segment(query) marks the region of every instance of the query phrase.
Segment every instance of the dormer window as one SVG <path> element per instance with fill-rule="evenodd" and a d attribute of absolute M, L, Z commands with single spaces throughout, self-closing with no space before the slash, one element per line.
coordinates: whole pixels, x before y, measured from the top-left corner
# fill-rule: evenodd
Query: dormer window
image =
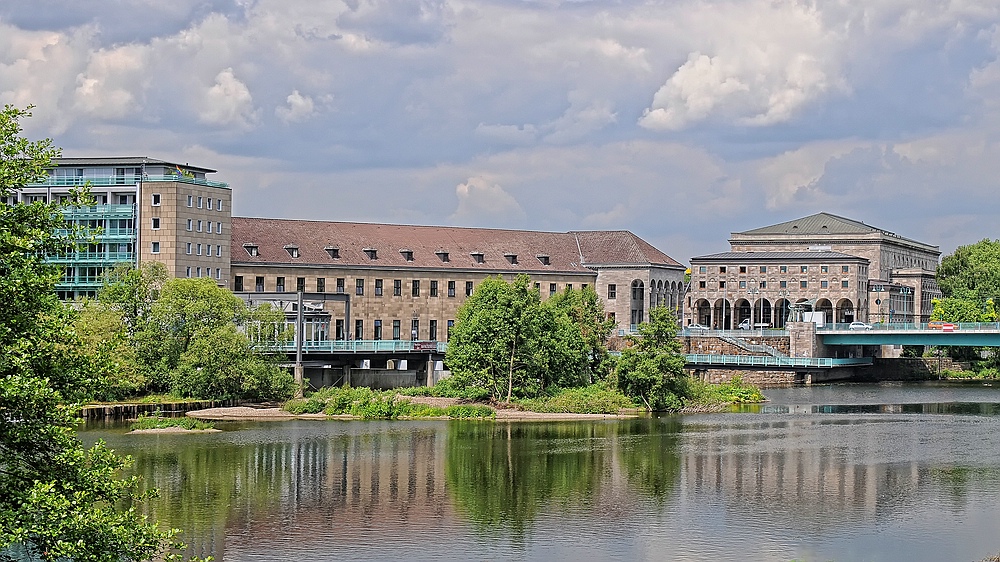
<path fill-rule="evenodd" d="M 324 249 L 329 255 L 333 259 L 340 259 L 340 251 L 339 247 L 330 246 L 326 246 Z"/>
<path fill-rule="evenodd" d="M 509 253 L 505 253 L 504 256 L 511 265 L 515 265 L 518 263 L 517 258 L 517 254 Z"/>
<path fill-rule="evenodd" d="M 409 262 L 413 261 L 413 251 L 408 249 L 401 249 L 400 252 L 401 254 L 407 262 Z"/>
<path fill-rule="evenodd" d="M 447 251 L 441 250 L 439 250 L 434 253 L 440 258 L 442 262 L 446 263 L 450 261 L 449 254 Z"/>
<path fill-rule="evenodd" d="M 298 247 L 294 245 L 285 245 L 284 248 L 292 258 L 299 258 L 300 256 Z"/>
<path fill-rule="evenodd" d="M 243 246 L 249 256 L 255 257 L 259 255 L 258 245 L 250 243 L 244 243 Z"/>
<path fill-rule="evenodd" d="M 542 265 L 546 265 L 546 266 L 550 265 L 550 259 L 549 255 L 541 254 L 537 254 L 536 257 Z"/>
<path fill-rule="evenodd" d="M 475 251 L 470 253 L 471 258 L 472 257 L 475 262 L 480 264 L 484 263 L 484 253 L 482 252 L 475 252 Z"/>
<path fill-rule="evenodd" d="M 364 251 L 364 252 L 370 260 L 376 260 L 378 259 L 377 254 L 377 249 L 371 248 L 366 248 L 362 250 Z"/>

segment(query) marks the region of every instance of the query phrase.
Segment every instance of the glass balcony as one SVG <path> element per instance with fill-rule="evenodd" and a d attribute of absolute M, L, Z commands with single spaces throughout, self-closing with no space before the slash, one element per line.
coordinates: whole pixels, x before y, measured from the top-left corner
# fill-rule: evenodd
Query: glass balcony
<path fill-rule="evenodd" d="M 62 213 L 66 220 L 84 220 L 126 218 L 132 218 L 134 211 L 133 205 L 124 205 L 101 204 L 97 205 L 82 207 L 70 207 L 63 209 Z"/>
<path fill-rule="evenodd" d="M 59 264 L 79 263 L 84 262 L 112 265 L 119 263 L 134 263 L 135 257 L 134 252 L 103 251 L 105 252 L 76 252 L 65 255 L 50 257 L 46 261 L 50 263 Z"/>
<path fill-rule="evenodd" d="M 45 181 L 30 184 L 30 187 L 67 187 L 88 185 L 96 187 L 135 185 L 140 182 L 140 178 L 136 176 L 112 176 L 90 177 L 68 176 L 49 176 Z M 229 188 L 228 183 L 188 177 L 177 174 L 168 174 L 166 175 L 147 175 L 141 178 L 142 183 L 171 182 L 176 182 L 222 188 Z"/>

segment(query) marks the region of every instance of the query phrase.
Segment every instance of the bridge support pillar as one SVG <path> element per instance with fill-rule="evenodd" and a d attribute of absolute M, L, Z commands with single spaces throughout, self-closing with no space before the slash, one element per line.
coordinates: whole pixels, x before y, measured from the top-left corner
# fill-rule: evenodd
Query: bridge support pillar
<path fill-rule="evenodd" d="M 351 365 L 343 365 L 343 386 L 347 387 L 351 386 Z"/>
<path fill-rule="evenodd" d="M 426 386 L 430 387 L 434 386 L 434 361 L 429 357 L 426 364 L 426 375 L 427 377 L 426 382 Z"/>

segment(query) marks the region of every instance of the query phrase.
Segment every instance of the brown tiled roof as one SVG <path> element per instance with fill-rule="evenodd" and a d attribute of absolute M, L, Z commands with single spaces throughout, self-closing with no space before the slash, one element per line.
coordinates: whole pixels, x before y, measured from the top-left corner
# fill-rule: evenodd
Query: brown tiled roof
<path fill-rule="evenodd" d="M 658 264 L 681 267 L 676 261 L 628 231 L 595 231 L 562 233 L 514 230 L 434 226 L 422 226 L 232 217 L 232 262 L 237 263 L 324 265 L 469 269 L 500 272 L 523 271 L 577 272 L 584 273 L 591 271 L 583 264 Z M 257 245 L 258 256 L 251 256 L 243 248 L 247 245 Z M 333 258 L 325 248 L 337 248 L 340 259 Z M 473 253 L 482 253 L 483 263 L 476 263 Z M 375 250 L 377 259 L 370 259 L 365 250 Z M 298 249 L 299 257 L 295 259 L 289 251 L 293 247 Z M 438 252 L 447 252 L 449 261 L 443 262 Z M 406 260 L 403 250 L 412 252 L 412 261 Z M 547 256 L 548 265 L 544 265 L 538 256 Z M 511 264 L 507 256 L 516 256 L 516 264 Z"/>

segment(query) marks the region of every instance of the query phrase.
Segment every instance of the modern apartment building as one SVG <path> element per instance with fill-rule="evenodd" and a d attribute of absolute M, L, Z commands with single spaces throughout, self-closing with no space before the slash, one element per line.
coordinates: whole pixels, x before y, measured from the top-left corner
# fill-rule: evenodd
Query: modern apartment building
<path fill-rule="evenodd" d="M 64 267 L 64 276 L 57 288 L 60 298 L 69 299 L 95 295 L 105 270 L 119 263 L 139 264 L 152 261 L 165 264 L 171 276 L 186 277 L 210 277 L 223 285 L 228 285 L 230 265 L 231 190 L 227 184 L 206 179 L 206 175 L 216 171 L 211 169 L 142 157 L 118 158 L 62 158 L 56 160 L 45 181 L 27 186 L 5 203 L 70 200 L 72 190 L 88 186 L 94 201 L 92 205 L 68 207 L 64 214 L 70 222 L 90 228 L 94 235 L 92 242 L 70 254 L 52 257 L 51 261 Z"/>
<path fill-rule="evenodd" d="M 232 289 L 237 292 L 310 292 L 347 294 L 350 301 L 350 316 L 344 307 L 329 311 L 329 334 L 336 339 L 395 339 L 446 340 L 459 307 L 486 277 L 498 275 L 509 280 L 522 273 L 528 274 L 544 299 L 569 287 L 593 286 L 604 303 L 606 313 L 617 321 L 622 333 L 647 320 L 650 307 L 667 306 L 680 313 L 685 267 L 628 231 L 588 231 L 559 233 L 512 230 L 313 221 L 233 217 Z"/>
<path fill-rule="evenodd" d="M 793 304 L 825 314 L 825 322 L 926 322 L 932 310 L 932 299 L 942 296 L 934 278 L 940 252 L 939 247 L 906 238 L 894 233 L 853 220 L 826 213 L 818 213 L 807 217 L 730 235 L 730 252 L 692 258 L 692 285 L 685 303 L 685 322 L 729 329 L 750 318 L 751 323 L 782 327 Z"/>

